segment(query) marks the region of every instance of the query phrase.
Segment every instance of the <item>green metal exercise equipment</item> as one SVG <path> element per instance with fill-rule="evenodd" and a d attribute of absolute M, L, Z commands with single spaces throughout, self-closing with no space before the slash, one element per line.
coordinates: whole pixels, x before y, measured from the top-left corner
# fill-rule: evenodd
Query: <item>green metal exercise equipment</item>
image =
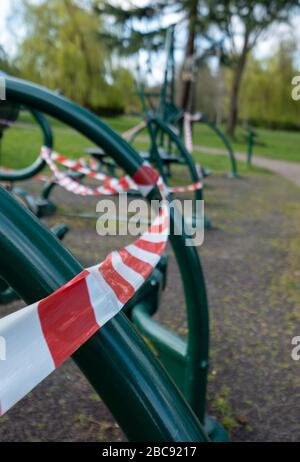
<path fill-rule="evenodd" d="M 257 134 L 252 127 L 249 127 L 247 131 L 247 165 L 250 167 L 252 164 L 253 149 L 258 136 Z"/>
<path fill-rule="evenodd" d="M 124 309 L 128 316 L 140 329 L 154 347 L 156 354 L 181 389 L 187 401 L 197 416 L 196 420 L 167 374 L 160 369 L 152 354 L 135 333 L 123 314 L 119 314 L 72 356 L 108 406 L 130 440 L 157 441 L 185 441 L 206 440 L 206 432 L 211 440 L 228 441 L 228 435 L 218 423 L 205 415 L 205 404 L 209 348 L 208 309 L 205 283 L 196 247 L 186 246 L 187 235 L 175 233 L 178 226 L 182 227 L 182 218 L 171 209 L 170 241 L 174 251 L 183 283 L 187 312 L 189 334 L 187 339 L 182 339 L 156 323 L 150 316 L 157 310 L 159 294 L 165 285 L 166 257 L 162 258 L 159 265 L 136 295 Z M 0 276 L 27 302 L 32 302 L 47 295 L 78 273 L 82 269 L 78 263 L 45 228 L 4 190 L 0 190 L 0 243 L 3 260 L 9 264 L 0 265 Z M 16 79 L 8 78 L 6 84 L 8 101 L 26 106 L 52 116 L 65 123 L 85 136 L 92 142 L 104 149 L 127 174 L 133 176 L 142 164 L 143 160 L 134 149 L 93 114 L 62 97 L 33 84 Z M 148 196 L 148 200 L 160 198 L 159 190 L 155 188 Z M 19 267 L 24 271 L 24 277 L 19 278 Z M 6 234 L 10 239 L 3 239 Z M 204 434 L 201 425 L 206 429 Z"/>
<path fill-rule="evenodd" d="M 176 129 L 179 136 L 183 137 L 183 129 L 184 111 L 176 105 L 175 98 L 175 82 L 176 78 L 175 69 L 175 59 L 174 55 L 175 49 L 175 27 L 174 25 L 169 28 L 166 43 L 166 63 L 163 84 L 160 93 L 149 92 L 145 91 L 144 85 L 139 85 L 139 93 L 146 119 L 149 113 L 156 115 L 167 124 Z M 204 114 L 200 116 L 198 121 L 193 121 L 192 124 L 201 123 L 207 125 L 220 139 L 225 146 L 229 156 L 231 168 L 229 176 L 232 178 L 238 178 L 237 164 L 232 146 L 228 138 L 222 130 L 215 124 L 207 119 Z M 189 79 L 195 82 L 196 80 L 195 76 L 196 70 L 203 61 L 211 56 L 221 55 L 222 60 L 222 42 L 212 42 L 209 48 L 203 52 L 200 56 L 194 56 L 192 67 L 190 73 Z M 172 144 L 170 141 L 169 146 L 169 152 L 165 150 L 164 157 L 168 163 L 168 169 L 172 161 Z M 174 159 L 174 163 L 184 163 L 185 156 L 182 156 L 180 160 Z M 156 109 L 152 99 L 156 97 L 159 101 Z M 166 135 L 162 130 L 160 139 L 161 143 Z M 195 97 L 192 105 L 195 106 Z M 171 156 L 168 162 L 168 154 Z M 178 154 L 180 158 L 181 150 Z"/>

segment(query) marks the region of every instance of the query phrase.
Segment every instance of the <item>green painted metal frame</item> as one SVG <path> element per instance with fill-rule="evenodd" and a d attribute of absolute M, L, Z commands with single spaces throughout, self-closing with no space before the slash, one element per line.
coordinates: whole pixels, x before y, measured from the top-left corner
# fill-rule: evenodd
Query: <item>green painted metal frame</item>
<path fill-rule="evenodd" d="M 180 394 L 142 340 L 138 336 L 123 314 L 119 314 L 73 354 L 73 359 L 110 409 L 128 438 L 133 441 L 164 441 L 168 442 L 183 441 L 206 441 L 207 437 L 196 418 L 185 402 Z M 82 268 L 78 261 L 62 246 L 56 237 L 6 191 L 0 187 L 0 251 L 1 255 L 0 274 L 17 292 L 28 303 L 32 303 L 41 298 L 45 297 L 80 272 Z"/>
<path fill-rule="evenodd" d="M 201 181 L 192 156 L 186 148 L 181 138 L 168 123 L 155 114 L 149 113 L 146 118 L 147 129 L 150 139 L 150 158 L 152 163 L 156 166 L 160 173 L 166 184 L 169 185 L 168 175 L 166 175 L 159 148 L 163 138 L 168 138 L 170 145 L 174 146 L 177 150 L 178 163 L 186 165 L 192 182 L 196 182 Z M 203 189 L 197 189 L 194 193 L 194 197 L 195 201 L 199 200 L 203 200 Z M 133 144 L 135 140 L 144 129 L 142 127 L 141 130 L 137 132 L 130 138 L 129 143 Z M 204 225 L 206 229 L 210 229 L 212 225 L 209 218 L 204 217 Z M 197 217 L 194 210 L 192 220 L 193 226 L 197 225 Z"/>
<path fill-rule="evenodd" d="M 185 146 L 181 139 L 174 131 L 170 125 L 165 122 L 160 118 L 156 116 L 151 116 L 149 115 L 147 119 L 147 125 L 149 132 L 151 140 L 151 153 L 154 158 L 154 160 L 158 165 L 161 160 L 158 147 L 157 138 L 160 131 L 167 135 L 169 139 L 172 143 L 177 148 L 179 155 L 184 161 L 189 171 L 192 182 L 196 182 L 200 180 L 194 161 L 191 155 Z M 203 193 L 201 189 L 195 191 L 195 200 L 203 200 Z M 164 181 L 168 184 L 167 176 L 163 174 Z"/>
<path fill-rule="evenodd" d="M 178 153 L 179 163 L 186 164 L 193 182 L 199 181 L 200 179 L 196 169 L 194 161 L 191 155 L 178 135 L 174 131 L 170 124 L 178 127 L 182 136 L 182 124 L 181 122 L 183 115 L 182 111 L 175 104 L 175 62 L 174 51 L 175 25 L 171 25 L 167 31 L 166 44 L 166 62 L 164 74 L 164 80 L 160 94 L 156 95 L 159 99 L 158 107 L 158 111 L 151 111 L 147 106 L 147 94 L 143 86 L 138 86 L 138 93 L 140 97 L 150 138 L 150 160 L 156 165 L 165 181 L 168 185 L 168 180 L 164 168 L 164 162 L 161 158 L 159 148 L 162 146 L 166 138 L 168 142 L 168 153 L 171 153 L 173 145 L 177 148 Z M 202 191 L 198 189 L 195 193 L 195 199 L 202 199 Z M 132 144 L 140 132 L 138 132 L 128 141 Z"/>
<path fill-rule="evenodd" d="M 215 134 L 219 137 L 225 146 L 229 156 L 231 168 L 229 175 L 230 178 L 239 178 L 237 164 L 233 148 L 228 138 L 222 130 L 215 124 L 209 121 L 207 118 L 203 117 L 199 122 L 206 125 L 213 130 Z"/>
<path fill-rule="evenodd" d="M 208 311 L 206 291 L 202 270 L 197 251 L 194 247 L 185 247 L 185 234 L 178 235 L 174 234 L 174 227 L 178 226 L 177 218 L 171 213 L 171 234 L 170 238 L 180 270 L 183 283 L 187 308 L 192 341 L 188 344 L 185 380 L 185 394 L 191 406 L 195 409 L 200 421 L 204 422 L 204 402 L 199 403 L 199 395 L 205 396 L 207 376 L 209 335 L 208 328 Z M 106 150 L 111 156 L 129 175 L 133 175 L 142 164 L 142 160 L 134 149 L 95 116 L 86 110 L 65 99 L 38 86 L 15 79 L 6 79 L 7 98 L 16 103 L 28 105 L 38 111 L 44 112 L 66 123 Z M 90 381 L 98 383 L 98 375 L 94 368 L 85 367 L 81 361 L 81 366 L 87 374 Z M 17 288 L 18 292 L 24 295 L 29 284 L 28 278 L 23 278 L 22 283 L 22 292 Z M 149 198 L 156 198 L 160 197 L 158 190 L 154 190 Z M 5 279 L 11 280 L 11 285 L 15 288 L 16 280 L 6 275 Z M 107 397 L 111 406 L 117 414 L 119 409 Z M 45 295 L 44 291 L 35 295 L 35 299 Z M 122 414 L 122 419 L 130 426 L 126 416 Z M 59 285 L 57 284 L 48 289 L 47 294 Z M 126 415 L 128 408 L 127 402 L 125 412 L 123 399 L 123 411 Z M 68 277 L 64 279 L 61 283 L 75 274 L 68 273 Z M 122 402 L 115 397 L 117 404 L 121 406 Z M 132 435 L 131 431 L 124 429 L 126 433 Z M 13 275 L 16 279 L 16 268 Z M 203 366 L 200 370 L 199 363 Z M 51 250 L 47 248 L 47 253 Z M 28 301 L 33 301 L 28 299 L 24 297 Z"/>
<path fill-rule="evenodd" d="M 251 127 L 248 129 L 247 142 L 247 164 L 249 167 L 253 164 L 252 163 L 253 150 L 257 136 L 257 134 Z"/>
<path fill-rule="evenodd" d="M 168 31 L 166 42 L 166 63 L 164 75 L 164 79 L 159 99 L 159 108 L 155 115 L 162 121 L 167 124 L 172 124 L 177 127 L 181 135 L 183 134 L 183 112 L 175 103 L 175 61 L 174 52 L 175 48 L 174 44 L 175 38 L 175 25 L 171 25 Z M 238 178 L 238 170 L 233 148 L 228 138 L 222 130 L 215 124 L 211 122 L 204 116 L 199 122 L 204 124 L 211 128 L 216 135 L 220 138 L 226 148 L 229 156 L 231 168 L 229 175 L 230 178 Z M 139 91 L 139 93 L 146 119 L 149 115 L 153 117 L 153 113 L 147 108 L 146 99 L 146 94 L 143 87 Z M 160 144 L 162 144 L 165 135 L 165 131 L 161 129 L 160 136 Z M 204 56 L 209 56 L 212 48 L 216 47 L 214 42 L 211 48 Z M 168 108 L 171 108 L 173 112 L 173 116 L 168 112 Z M 190 171 L 190 162 L 188 162 L 188 167 Z M 150 135 L 152 142 L 154 138 Z M 182 158 L 186 159 L 185 154 Z M 170 142 L 170 150 L 172 144 Z"/>

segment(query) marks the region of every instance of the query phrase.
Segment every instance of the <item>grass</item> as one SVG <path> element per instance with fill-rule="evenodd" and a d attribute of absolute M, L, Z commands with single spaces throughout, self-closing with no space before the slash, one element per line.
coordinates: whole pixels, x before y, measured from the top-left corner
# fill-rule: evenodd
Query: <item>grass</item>
<path fill-rule="evenodd" d="M 38 155 L 42 142 L 42 138 L 39 128 L 32 124 L 33 120 L 29 114 L 23 112 L 20 116 L 21 123 L 5 131 L 1 144 L 0 159 L 1 165 L 13 168 L 20 168 L 29 165 Z M 300 154 L 298 148 L 300 144 L 300 133 L 296 132 L 273 131 L 264 129 L 257 129 L 258 137 L 258 143 L 254 150 L 255 154 L 275 159 L 281 159 L 289 161 L 300 161 Z M 229 171 L 230 167 L 228 158 L 217 155 L 208 154 L 205 150 L 204 146 L 216 148 L 224 148 L 221 140 L 206 125 L 198 124 L 194 131 L 194 144 L 203 146 L 200 150 L 194 152 L 195 160 L 208 168 L 219 171 Z M 55 149 L 64 154 L 77 158 L 83 154 L 84 148 L 92 144 L 87 139 L 58 121 L 50 118 L 50 122 L 53 129 L 55 140 Z M 137 116 L 122 116 L 113 118 L 103 118 L 102 121 L 118 132 L 122 133 L 137 124 L 141 119 Z M 242 152 L 246 152 L 246 132 L 238 128 L 236 139 L 233 143 L 234 149 Z M 135 145 L 138 150 L 146 150 L 148 145 L 146 139 L 139 139 Z M 247 171 L 248 167 L 242 162 L 238 162 L 239 172 Z M 146 131 L 141 135 L 146 138 Z"/>
<path fill-rule="evenodd" d="M 254 147 L 253 154 L 273 159 L 277 159 L 295 162 L 300 162 L 300 132 L 296 132 L 288 131 L 257 128 L 255 131 L 257 135 L 257 141 Z M 194 132 L 194 144 L 215 148 L 225 148 L 222 142 L 210 128 L 203 124 L 196 124 Z M 122 116 L 115 118 L 104 118 L 103 121 L 119 132 L 125 131 L 132 127 L 140 121 L 140 117 L 126 116 Z M 247 147 L 246 130 L 242 128 L 238 128 L 236 133 L 235 140 L 231 141 L 235 152 L 247 152 Z M 225 126 L 221 128 L 225 131 Z M 219 158 L 216 163 L 219 164 Z M 208 163 L 211 163 L 210 158 Z"/>
<path fill-rule="evenodd" d="M 279 130 L 261 129 L 259 128 L 255 130 L 257 137 L 257 141 L 254 147 L 253 154 L 273 159 L 277 159 L 295 162 L 300 162 L 300 132 L 296 132 Z M 215 148 L 224 148 L 223 142 L 215 134 L 210 128 L 203 124 L 196 124 L 194 131 L 194 144 Z M 109 125 L 116 130 L 122 132 L 132 127 L 140 121 L 139 117 L 122 116 L 117 118 L 103 119 Z M 247 152 L 247 132 L 242 128 L 238 128 L 236 133 L 235 140 L 231 141 L 235 152 Z M 222 127 L 223 131 L 226 128 Z"/>
<path fill-rule="evenodd" d="M 257 137 L 257 142 L 254 148 L 254 154 L 274 159 L 279 159 L 289 161 L 300 162 L 300 152 L 299 148 L 300 144 L 300 132 L 295 132 L 278 130 L 256 129 Z M 210 128 L 199 123 L 197 127 L 194 131 L 194 143 L 195 145 L 199 144 L 204 146 L 222 148 L 224 147 L 221 140 L 214 134 Z M 246 152 L 247 148 L 246 141 L 246 131 L 240 127 L 236 133 L 236 139 L 232 143 L 234 150 L 241 152 Z"/>
<path fill-rule="evenodd" d="M 254 147 L 253 154 L 270 158 L 296 162 L 300 162 L 300 132 L 296 132 L 279 130 L 261 129 L 259 128 L 255 130 L 257 137 L 257 141 Z M 194 144 L 215 148 L 224 148 L 223 142 L 215 134 L 210 128 L 203 124 L 196 124 L 194 131 Z M 124 116 L 114 118 L 107 118 L 102 120 L 119 132 L 125 131 L 132 127 L 140 121 L 140 117 Z M 233 147 L 236 152 L 247 152 L 247 147 L 246 130 L 238 127 L 235 138 L 232 142 Z M 219 158 L 216 163 L 219 164 Z M 222 127 L 223 131 L 226 128 Z M 211 163 L 210 158 L 208 163 Z"/>

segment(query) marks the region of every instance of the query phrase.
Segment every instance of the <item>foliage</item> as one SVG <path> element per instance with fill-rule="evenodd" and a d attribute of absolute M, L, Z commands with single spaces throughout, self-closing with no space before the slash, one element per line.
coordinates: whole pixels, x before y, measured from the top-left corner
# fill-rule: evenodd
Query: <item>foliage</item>
<path fill-rule="evenodd" d="M 208 3 L 210 11 L 210 19 L 227 38 L 226 44 L 229 61 L 233 70 L 230 99 L 228 122 L 228 132 L 233 136 L 238 119 L 238 104 L 239 92 L 249 52 L 253 49 L 264 32 L 268 30 L 270 26 L 276 22 L 288 22 L 293 12 L 298 8 L 300 4 L 299 0 L 224 0 L 216 2 L 215 0 L 209 0 Z M 240 46 L 236 45 L 238 41 Z"/>
<path fill-rule="evenodd" d="M 122 112 L 129 101 L 130 91 L 133 87 L 133 78 L 130 72 L 114 63 L 110 54 L 105 46 L 99 39 L 99 31 L 102 27 L 100 18 L 95 16 L 88 2 L 77 2 L 73 0 L 44 0 L 38 3 L 23 2 L 23 22 L 26 26 L 26 35 L 20 47 L 16 61 L 22 77 L 61 91 L 68 97 L 80 103 L 97 111 L 110 110 L 117 112 Z"/>
<path fill-rule="evenodd" d="M 300 128 L 300 103 L 291 99 L 291 92 L 292 88 L 291 83 L 292 79 L 295 75 L 299 75 L 299 71 L 295 66 L 295 62 L 296 44 L 291 40 L 281 42 L 278 49 L 267 59 L 263 60 L 257 60 L 251 55 L 242 85 L 242 89 L 240 97 L 241 119 L 249 121 L 251 124 L 273 128 L 280 128 L 291 129 Z"/>
<path fill-rule="evenodd" d="M 148 0 L 144 6 L 137 5 L 137 2 L 131 3 L 125 8 L 124 5 L 120 6 L 113 6 L 108 2 L 101 0 L 94 0 L 94 9 L 100 16 L 104 16 L 108 18 L 109 30 L 106 29 L 103 36 L 110 46 L 117 50 L 119 54 L 136 54 L 139 50 L 144 49 L 155 51 L 163 48 L 165 44 L 166 31 L 172 22 L 181 25 L 187 37 L 184 46 L 185 47 L 181 87 L 181 97 L 180 106 L 187 111 L 190 102 L 192 82 L 192 66 L 193 58 L 196 53 L 195 47 L 197 36 L 207 30 L 206 0 Z"/>

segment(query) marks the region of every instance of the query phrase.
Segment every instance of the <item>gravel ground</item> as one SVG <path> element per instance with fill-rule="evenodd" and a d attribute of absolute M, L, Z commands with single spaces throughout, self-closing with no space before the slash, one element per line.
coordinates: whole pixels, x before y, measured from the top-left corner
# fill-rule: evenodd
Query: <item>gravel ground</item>
<path fill-rule="evenodd" d="M 300 364 L 291 360 L 291 337 L 300 334 L 300 274 L 299 270 L 300 248 L 299 234 L 300 218 L 300 191 L 285 180 L 270 174 L 250 174 L 238 180 L 232 180 L 217 174 L 208 179 L 206 191 L 206 211 L 214 226 L 212 230 L 206 231 L 204 245 L 199 248 L 207 284 L 211 317 L 211 362 L 208 403 L 209 412 L 218 417 L 229 430 L 234 441 L 295 441 L 300 439 Z M 124 436 L 107 409 L 70 359 L 0 420 L 0 440 L 5 441 L 123 441 Z M 128 242 L 127 238 L 99 238 L 95 232 L 95 219 L 80 219 L 71 215 L 84 211 L 94 212 L 96 207 L 92 200 L 86 208 L 86 198 L 79 199 L 58 189 L 52 197 L 61 205 L 57 215 L 46 220 L 49 225 L 59 222 L 67 223 L 71 229 L 64 242 L 85 265 L 90 265 L 101 259 L 111 250 Z M 181 283 L 173 254 L 170 248 L 168 283 L 157 318 L 182 335 L 186 335 L 186 321 Z M 0 308 L 1 316 L 21 307 L 20 301 Z"/>

